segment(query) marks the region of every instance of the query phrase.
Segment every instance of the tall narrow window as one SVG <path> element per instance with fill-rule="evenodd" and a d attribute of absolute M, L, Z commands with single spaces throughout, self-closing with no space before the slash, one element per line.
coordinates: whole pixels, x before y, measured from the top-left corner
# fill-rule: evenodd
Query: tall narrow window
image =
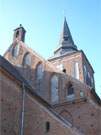
<path fill-rule="evenodd" d="M 75 78 L 78 79 L 79 79 L 79 63 L 77 61 L 75 64 Z"/>
<path fill-rule="evenodd" d="M 40 64 L 37 66 L 37 70 L 36 77 L 37 75 L 37 80 L 42 80 L 43 78 L 44 72 L 44 68 L 42 64 Z"/>
<path fill-rule="evenodd" d="M 19 54 L 19 45 L 17 44 L 13 47 L 12 54 L 13 57 L 17 57 Z"/>
<path fill-rule="evenodd" d="M 79 79 L 79 63 L 77 62 L 75 63 L 74 64 L 72 68 L 73 72 L 72 70 L 72 76 L 77 79 Z"/>
<path fill-rule="evenodd" d="M 42 64 L 41 63 L 39 64 L 38 65 L 36 69 L 36 81 L 37 89 L 37 93 L 38 91 L 40 95 L 41 93 L 40 94 L 41 91 L 39 90 L 42 90 L 43 79 L 44 73 L 44 68 Z"/>
<path fill-rule="evenodd" d="M 58 102 L 59 98 L 58 93 L 58 86 L 59 88 L 58 83 L 58 78 L 55 74 L 53 77 L 52 75 L 51 82 L 51 100 L 53 103 Z"/>
<path fill-rule="evenodd" d="M 88 72 L 86 77 L 86 81 L 87 85 L 92 86 L 90 73 Z"/>
<path fill-rule="evenodd" d="M 95 78 L 91 77 L 91 83 L 93 89 L 94 87 L 94 79 Z"/>
<path fill-rule="evenodd" d="M 83 68 L 85 69 L 83 69 L 84 71 L 84 80 L 85 84 L 86 82 L 87 70 L 85 64 Z"/>
<path fill-rule="evenodd" d="M 46 132 L 49 132 L 50 128 L 50 122 L 48 120 L 46 123 Z"/>
<path fill-rule="evenodd" d="M 23 65 L 26 66 L 30 66 L 31 64 L 31 57 L 29 53 L 26 53 L 23 59 Z"/>

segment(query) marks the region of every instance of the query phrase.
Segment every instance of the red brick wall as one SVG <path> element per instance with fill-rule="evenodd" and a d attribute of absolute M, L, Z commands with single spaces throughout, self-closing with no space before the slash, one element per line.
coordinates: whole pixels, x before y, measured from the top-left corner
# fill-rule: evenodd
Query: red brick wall
<path fill-rule="evenodd" d="M 79 101 L 75 103 L 67 104 L 63 104 L 59 106 L 53 108 L 60 114 L 64 111 L 65 112 L 64 116 L 62 115 L 65 119 L 67 117 L 72 124 L 82 132 L 86 135 L 100 135 L 101 133 L 101 108 L 95 104 L 93 102 L 92 104 L 90 100 L 89 102 L 89 98 L 87 101 L 81 101 L 81 102 Z"/>
<path fill-rule="evenodd" d="M 55 59 L 49 61 L 56 66 L 62 64 L 63 64 L 65 69 L 66 69 L 66 73 L 71 76 L 72 76 L 72 72 L 75 61 L 76 62 L 80 63 L 79 64 L 79 74 L 80 72 L 79 77 L 80 79 L 79 80 L 83 82 L 84 82 L 83 72 L 82 67 L 82 57 L 81 53 L 77 52 L 79 53 L 76 53 L 62 57 L 55 60 Z"/>
<path fill-rule="evenodd" d="M 78 135 L 79 133 L 73 128 L 72 128 L 65 124 L 54 115 L 35 99 L 30 94 L 26 93 L 25 102 L 25 108 L 24 131 L 24 135 L 33 135 L 33 133 L 36 135 L 46 135 L 44 134 L 53 135 Z M 21 88 L 15 79 L 10 76 L 7 75 L 7 73 L 0 72 L 0 109 L 1 107 L 0 114 L 1 112 L 0 119 L 0 123 L 1 131 L 0 131 L 2 135 L 18 135 L 19 133 L 20 127 L 19 122 L 20 124 L 21 112 L 21 105 L 22 101 L 21 94 Z M 50 129 L 48 133 L 46 133 L 46 129 L 45 125 L 46 121 L 49 121 L 50 123 Z"/>
<path fill-rule="evenodd" d="M 80 78 L 82 82 L 81 82 L 76 79 L 72 78 L 67 75 L 62 73 L 57 70 L 56 69 L 50 62 L 46 61 L 35 53 L 32 53 L 32 50 L 29 49 L 23 46 L 22 51 L 23 52 L 17 59 L 13 59 L 11 53 L 6 54 L 5 57 L 6 58 L 12 63 L 13 63 L 23 76 L 25 78 L 29 81 L 31 81 L 32 86 L 37 93 L 36 80 L 35 76 L 37 64 L 40 62 L 42 63 L 45 69 L 44 76 L 42 83 L 42 94 L 41 96 L 46 100 L 51 103 L 50 99 L 51 99 L 50 80 L 53 74 L 56 74 L 59 78 L 59 100 L 58 105 L 54 105 L 57 107 L 55 108 L 54 109 L 64 117 L 70 121 L 73 121 L 73 124 L 82 131 L 86 133 L 85 134 L 89 135 L 89 134 L 93 135 L 93 133 L 99 135 L 101 132 L 100 127 L 101 123 L 99 119 L 101 113 L 101 109 L 98 108 L 100 108 L 96 102 L 97 101 L 93 100 L 90 87 L 89 87 L 83 83 L 83 69 L 82 64 L 83 66 L 82 60 L 83 58 L 80 52 L 72 55 L 74 56 L 67 56 L 60 60 L 59 59 L 53 62 L 51 62 L 55 65 L 63 63 L 66 67 L 67 74 L 71 74 L 71 67 L 73 63 L 71 62 L 79 62 Z M 29 51 L 31 56 L 32 56 L 32 60 L 31 67 L 27 68 L 28 69 L 23 69 L 22 64 L 24 54 L 28 51 Z M 72 101 L 68 101 L 67 94 L 68 87 L 69 83 L 72 83 L 74 90 L 75 97 Z M 90 99 L 92 98 L 94 105 L 88 102 L 85 102 L 85 99 Z M 84 93 L 84 97 L 81 98 L 80 95 L 80 91 L 83 91 Z M 30 107 L 30 104 L 32 104 L 32 97 L 28 106 L 26 102 L 27 107 Z M 31 119 L 29 113 L 28 115 L 29 119 Z M 33 114 L 34 108 L 33 111 L 32 110 L 31 115 Z M 29 97 L 28 95 L 27 99 Z M 31 108 L 27 109 L 30 110 L 30 109 Z M 16 65 L 21 65 L 19 66 Z M 31 124 L 29 127 L 30 128 Z M 66 112 L 67 110 L 67 114 Z M 93 114 L 94 112 L 94 116 Z"/>

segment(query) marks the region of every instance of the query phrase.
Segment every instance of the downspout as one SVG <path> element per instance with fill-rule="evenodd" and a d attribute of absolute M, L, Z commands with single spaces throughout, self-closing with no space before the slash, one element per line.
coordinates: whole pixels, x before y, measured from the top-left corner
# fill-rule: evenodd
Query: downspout
<path fill-rule="evenodd" d="M 22 99 L 21 103 L 22 101 L 21 110 L 21 120 L 20 123 L 21 121 L 20 130 L 20 135 L 24 135 L 24 120 L 25 106 L 25 87 L 23 82 L 22 87 Z"/>

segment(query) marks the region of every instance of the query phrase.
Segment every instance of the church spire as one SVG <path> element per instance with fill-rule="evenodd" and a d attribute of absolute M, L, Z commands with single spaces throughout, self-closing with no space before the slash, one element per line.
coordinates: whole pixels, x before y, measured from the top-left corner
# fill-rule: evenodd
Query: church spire
<path fill-rule="evenodd" d="M 66 18 L 65 16 L 64 21 L 63 27 L 60 39 L 60 44 L 63 44 L 63 41 L 67 41 L 68 39 L 69 38 L 70 38 L 72 43 L 74 43 L 72 39 L 72 37 L 67 23 Z"/>
<path fill-rule="evenodd" d="M 60 47 L 57 49 L 56 50 L 54 53 L 56 55 L 61 55 L 66 53 L 70 53 L 76 51 L 77 51 L 77 49 L 76 45 L 75 45 L 70 32 L 66 19 L 66 18 L 65 16 L 64 21 L 63 27 L 60 39 L 59 44 Z"/>

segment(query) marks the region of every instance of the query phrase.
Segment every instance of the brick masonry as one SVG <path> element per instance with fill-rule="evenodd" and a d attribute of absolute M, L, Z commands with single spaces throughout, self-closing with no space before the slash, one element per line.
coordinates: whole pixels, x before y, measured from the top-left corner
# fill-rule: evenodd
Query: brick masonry
<path fill-rule="evenodd" d="M 25 99 L 25 104 L 24 127 L 24 135 L 33 135 L 33 133 L 36 135 L 46 135 L 44 134 L 53 135 L 78 135 L 80 134 L 75 128 L 71 127 L 63 122 L 44 106 L 42 102 L 41 104 L 37 99 L 38 98 L 34 98 L 34 96 L 26 92 Z M 22 106 L 21 107 L 22 101 L 22 89 L 18 81 L 9 74 L 7 72 L 3 71 L 0 70 L 0 106 L 1 110 L 0 121 L 0 128 L 1 126 L 0 134 L 3 135 L 16 135 L 20 134 L 21 112 Z M 47 120 L 50 124 L 50 127 L 48 133 L 46 129 L 46 124 Z"/>

